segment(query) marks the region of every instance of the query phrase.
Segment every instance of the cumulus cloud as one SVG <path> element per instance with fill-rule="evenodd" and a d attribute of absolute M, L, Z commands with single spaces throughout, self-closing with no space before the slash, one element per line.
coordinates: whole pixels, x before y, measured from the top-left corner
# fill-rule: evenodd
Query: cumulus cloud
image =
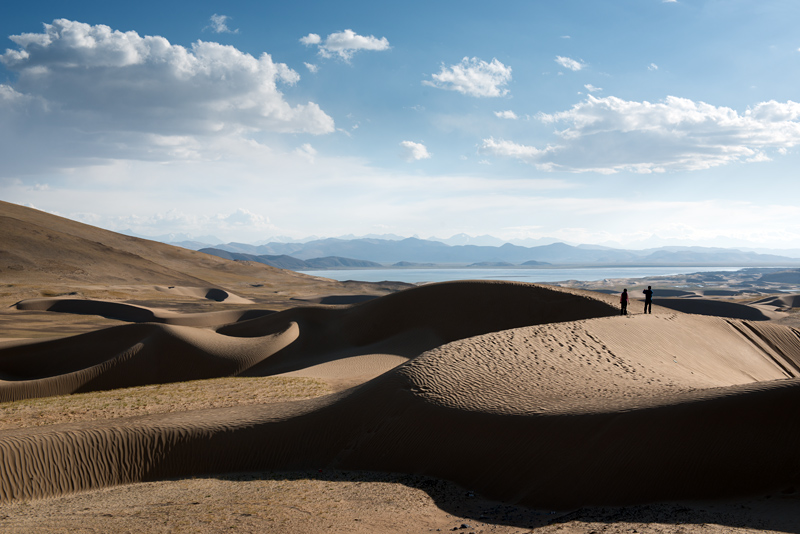
<path fill-rule="evenodd" d="M 238 29 L 232 30 L 227 26 L 227 21 L 230 20 L 230 17 L 226 15 L 219 15 L 215 13 L 210 18 L 210 23 L 209 28 L 216 33 L 237 33 L 240 31 Z"/>
<path fill-rule="evenodd" d="M 590 93 L 602 91 L 602 88 L 596 87 L 591 84 L 585 84 L 584 86 Z"/>
<path fill-rule="evenodd" d="M 174 142 L 184 140 L 190 145 L 200 136 L 213 137 L 251 132 L 303 133 L 322 134 L 334 131 L 334 121 L 314 103 L 290 105 L 278 87 L 278 83 L 290 87 L 300 80 L 299 74 L 282 63 L 275 63 L 267 52 L 256 58 L 233 47 L 199 40 L 189 48 L 173 44 L 159 36 L 140 36 L 135 31 L 121 32 L 104 26 L 59 19 L 44 25 L 44 32 L 14 35 L 9 38 L 19 46 L 0 55 L 0 62 L 19 75 L 13 85 L 0 85 L 0 138 L 30 134 L 33 139 L 49 135 L 55 140 L 51 150 L 56 154 L 61 146 L 72 158 L 83 153 L 88 157 L 140 157 L 158 159 L 175 153 Z"/>
<path fill-rule="evenodd" d="M 538 149 L 534 147 L 518 144 L 510 141 L 502 140 L 496 140 L 493 138 L 483 139 L 483 144 L 481 148 L 483 152 L 499 156 L 503 156 L 512 157 L 528 161 L 534 160 L 553 150 L 553 148 L 549 147 L 545 149 Z"/>
<path fill-rule="evenodd" d="M 573 71 L 579 71 L 583 69 L 586 65 L 582 62 L 566 57 L 560 56 L 555 57 L 555 62 L 556 62 L 563 67 Z"/>
<path fill-rule="evenodd" d="M 495 115 L 499 118 L 515 120 L 519 118 L 518 117 L 512 110 L 507 110 L 503 111 L 494 111 Z"/>
<path fill-rule="evenodd" d="M 654 71 L 658 70 L 659 66 L 654 63 L 650 63 L 651 64 L 647 67 L 649 71 Z"/>
<path fill-rule="evenodd" d="M 300 42 L 308 46 L 309 45 L 319 44 L 321 41 L 321 37 L 317 34 L 311 33 L 301 38 Z"/>
<path fill-rule="evenodd" d="M 403 141 L 399 144 L 403 149 L 401 155 L 402 158 L 409 162 L 417 161 L 423 159 L 427 159 L 431 158 L 431 155 L 423 144 L 410 141 Z"/>
<path fill-rule="evenodd" d="M 732 163 L 764 161 L 769 158 L 767 151 L 781 152 L 800 143 L 800 103 L 790 101 L 783 103 L 772 101 L 761 103 L 741 114 L 732 109 L 676 97 L 669 97 L 658 103 L 627 101 L 615 97 L 599 98 L 590 96 L 569 110 L 551 114 L 540 113 L 537 117 L 544 124 L 566 124 L 567 128 L 556 132 L 559 142 L 540 148 L 504 140 L 484 139 L 481 149 L 486 153 L 520 159 L 545 170 L 611 173 L 626 171 L 644 173 L 704 169 Z"/>
<path fill-rule="evenodd" d="M 471 58 L 464 57 L 460 63 L 447 67 L 442 64 L 440 73 L 432 75 L 432 80 L 423 80 L 422 84 L 447 90 L 453 90 L 469 96 L 482 97 L 497 97 L 506 95 L 509 91 L 503 87 L 510 82 L 512 69 L 495 59 L 488 63 L 475 57 Z"/>
<path fill-rule="evenodd" d="M 308 72 L 314 73 L 318 72 L 318 66 L 314 64 L 309 64 L 311 63 L 304 62 L 305 67 L 310 71 Z"/>
<path fill-rule="evenodd" d="M 349 61 L 355 52 L 362 50 L 381 51 L 390 49 L 389 41 L 385 37 L 377 38 L 373 36 L 364 36 L 356 34 L 353 30 L 347 29 L 342 32 L 329 34 L 323 42 L 319 35 L 312 33 L 300 39 L 300 42 L 307 46 L 316 45 L 319 47 L 319 55 L 326 58 L 337 56 L 345 61 Z"/>

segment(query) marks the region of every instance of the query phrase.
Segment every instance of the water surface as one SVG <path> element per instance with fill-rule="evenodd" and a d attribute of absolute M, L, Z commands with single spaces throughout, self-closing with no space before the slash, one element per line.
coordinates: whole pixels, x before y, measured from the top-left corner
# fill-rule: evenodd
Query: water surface
<path fill-rule="evenodd" d="M 533 269 L 495 268 L 484 269 L 468 268 L 386 269 L 356 269 L 300 271 L 306 274 L 342 281 L 355 280 L 368 282 L 395 281 L 411 283 L 436 282 L 455 280 L 499 280 L 533 282 L 554 282 L 570 280 L 591 281 L 615 278 L 638 278 L 684 274 L 700 272 L 726 272 L 737 271 L 743 267 L 583 267 L 581 268 L 560 268 L 556 269 L 540 268 Z"/>

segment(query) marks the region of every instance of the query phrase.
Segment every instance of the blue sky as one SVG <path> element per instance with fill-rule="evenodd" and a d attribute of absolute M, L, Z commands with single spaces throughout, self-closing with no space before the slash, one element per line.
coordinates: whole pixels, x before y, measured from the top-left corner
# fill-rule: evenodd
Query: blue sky
<path fill-rule="evenodd" d="M 568 1 L 438 2 L 33 2 L 0 8 L 0 199 L 31 206 L 113 230 L 131 229 L 145 235 L 180 233 L 253 243 L 274 236 L 394 234 L 447 237 L 461 232 L 518 241 L 550 237 L 572 242 L 638 247 L 667 243 L 784 248 L 800 248 L 800 184 L 799 3 L 787 1 Z"/>

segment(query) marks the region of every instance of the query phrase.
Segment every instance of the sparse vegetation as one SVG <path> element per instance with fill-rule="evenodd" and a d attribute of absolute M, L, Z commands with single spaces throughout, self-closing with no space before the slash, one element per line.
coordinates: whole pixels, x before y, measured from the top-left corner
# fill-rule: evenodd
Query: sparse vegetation
<path fill-rule="evenodd" d="M 328 394 L 332 391 L 323 381 L 309 378 L 267 377 L 230 377 L 224 378 L 145 386 L 113 390 L 25 400 L 0 404 L 0 430 L 74 422 L 184 411 L 195 409 L 247 405 L 313 398 Z"/>

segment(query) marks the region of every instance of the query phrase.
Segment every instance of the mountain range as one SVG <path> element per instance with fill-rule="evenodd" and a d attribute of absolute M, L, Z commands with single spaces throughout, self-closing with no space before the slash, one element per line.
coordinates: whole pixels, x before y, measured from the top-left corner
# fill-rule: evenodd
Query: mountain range
<path fill-rule="evenodd" d="M 627 250 L 594 245 L 573 245 L 558 243 L 529 247 L 506 243 L 500 246 L 474 245 L 450 245 L 437 241 L 416 238 L 394 239 L 364 238 L 347 239 L 330 238 L 305 242 L 274 242 L 258 245 L 231 242 L 201 249 L 200 251 L 230 259 L 246 259 L 279 266 L 269 262 L 281 258 L 280 267 L 299 270 L 325 268 L 374 267 L 378 264 L 384 267 L 399 266 L 409 263 L 427 263 L 468 266 L 472 264 L 553 265 L 707 265 L 732 266 L 795 266 L 800 264 L 800 258 L 733 249 L 704 247 L 663 247 L 645 250 Z M 307 265 L 297 263 L 297 267 L 289 266 L 292 260 L 300 260 Z M 251 256 L 235 258 L 234 254 Z M 357 261 L 366 262 L 358 266 Z"/>

